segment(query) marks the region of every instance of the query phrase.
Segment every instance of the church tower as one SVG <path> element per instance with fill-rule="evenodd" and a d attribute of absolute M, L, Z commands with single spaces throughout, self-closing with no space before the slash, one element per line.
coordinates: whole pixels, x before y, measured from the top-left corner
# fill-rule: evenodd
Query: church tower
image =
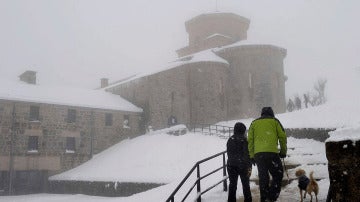
<path fill-rule="evenodd" d="M 228 45 L 234 43 L 238 41 L 247 39 L 247 31 L 249 27 L 250 20 L 241 16 L 231 13 L 223 13 L 218 12 L 214 13 L 210 13 L 202 14 L 191 19 L 185 22 L 185 26 L 189 37 L 188 38 L 189 42 L 187 46 L 176 51 L 179 57 L 180 57 L 192 54 L 206 49 L 218 47 Z"/>

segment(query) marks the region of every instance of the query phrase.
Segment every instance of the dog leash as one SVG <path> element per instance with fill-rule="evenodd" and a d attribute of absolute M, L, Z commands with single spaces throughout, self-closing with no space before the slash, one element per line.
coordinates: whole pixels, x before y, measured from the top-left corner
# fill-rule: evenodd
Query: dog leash
<path fill-rule="evenodd" d="M 287 169 L 285 163 L 284 158 L 282 158 L 283 164 L 285 170 L 286 176 L 287 174 L 288 183 L 289 185 L 290 181 Z"/>

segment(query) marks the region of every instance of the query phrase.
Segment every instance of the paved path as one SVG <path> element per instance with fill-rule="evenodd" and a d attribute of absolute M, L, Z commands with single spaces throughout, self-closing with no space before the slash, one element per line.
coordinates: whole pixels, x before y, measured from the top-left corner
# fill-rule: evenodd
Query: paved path
<path fill-rule="evenodd" d="M 282 191 L 279 198 L 278 198 L 277 202 L 300 202 L 300 200 L 299 195 L 287 192 Z M 251 192 L 252 192 L 253 202 L 260 202 L 260 194 L 258 189 L 252 189 Z M 236 201 L 241 202 L 245 201 L 244 200 L 243 197 L 241 197 Z M 310 200 L 310 198 L 308 198 L 303 201 L 305 202 L 309 202 Z M 318 200 L 318 202 L 324 202 L 327 200 Z M 315 201 L 314 197 L 313 200 L 314 201 Z M 307 197 L 309 197 L 308 195 Z"/>
<path fill-rule="evenodd" d="M 324 147 L 323 143 L 317 143 L 320 145 L 309 145 L 305 142 L 303 145 L 302 143 L 292 144 L 288 149 L 288 157 L 284 159 L 286 165 L 288 174 L 291 182 L 292 180 L 296 180 L 295 176 L 295 172 L 298 167 L 304 168 L 306 171 L 314 170 L 314 176 L 316 180 L 324 179 L 328 178 L 328 173 L 320 172 L 327 169 L 327 160 L 324 154 Z M 284 174 L 283 181 L 284 186 L 277 201 L 278 202 L 300 202 L 300 197 L 298 192 L 297 187 L 291 190 L 287 189 L 286 191 L 286 186 L 288 179 L 285 172 Z M 251 188 L 253 198 L 253 202 L 260 202 L 260 195 L 258 187 Z M 258 178 L 256 177 L 250 180 L 258 184 Z M 304 202 L 310 202 L 310 197 L 308 195 Z M 244 200 L 241 196 L 237 201 L 241 202 Z M 327 200 L 321 199 L 323 200 L 318 200 L 318 202 L 324 202 Z M 315 146 L 317 148 L 310 148 Z M 314 197 L 312 201 L 315 201 Z M 320 189 L 325 191 L 324 189 Z"/>
<path fill-rule="evenodd" d="M 278 200 L 276 201 L 281 202 L 295 202 L 300 201 L 296 195 L 288 193 L 282 191 Z M 258 188 L 254 189 L 251 189 L 253 200 L 253 202 L 260 202 L 260 194 Z M 244 201 L 243 197 L 240 197 L 238 200 L 238 202 L 242 202 Z"/>

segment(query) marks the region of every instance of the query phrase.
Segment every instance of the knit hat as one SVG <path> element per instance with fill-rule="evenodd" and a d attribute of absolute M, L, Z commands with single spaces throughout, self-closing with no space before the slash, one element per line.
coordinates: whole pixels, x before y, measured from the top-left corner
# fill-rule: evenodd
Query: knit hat
<path fill-rule="evenodd" d="M 271 107 L 263 107 L 261 112 L 261 116 L 267 116 L 274 117 L 274 113 Z"/>
<path fill-rule="evenodd" d="M 234 134 L 237 135 L 244 134 L 246 130 L 246 126 L 242 123 L 241 122 L 237 122 L 234 127 Z"/>

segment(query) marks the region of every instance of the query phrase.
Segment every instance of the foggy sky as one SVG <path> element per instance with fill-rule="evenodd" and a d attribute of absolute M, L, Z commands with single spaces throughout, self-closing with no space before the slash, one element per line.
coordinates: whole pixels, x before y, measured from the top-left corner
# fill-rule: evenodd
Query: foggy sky
<path fill-rule="evenodd" d="M 248 32 L 248 41 L 277 45 L 287 49 L 287 56 L 284 61 L 285 73 L 289 78 L 286 84 L 287 96 L 311 89 L 316 79 L 320 77 L 326 78 L 328 73 L 333 74 L 344 68 L 360 67 L 359 57 L 360 49 L 360 28 L 357 21 L 360 17 L 360 2 L 356 0 L 337 1 L 333 0 L 299 0 L 295 1 L 283 0 L 219 0 L 216 7 L 216 0 L 76 0 L 0 0 L 0 78 L 16 79 L 19 74 L 26 70 L 34 70 L 38 72 L 38 82 L 42 85 L 55 84 L 94 88 L 99 86 L 101 77 L 109 78 L 111 82 L 147 69 L 156 69 L 177 58 L 174 51 L 187 45 L 187 35 L 184 25 L 185 21 L 204 12 L 233 12 L 251 20 Z"/>

